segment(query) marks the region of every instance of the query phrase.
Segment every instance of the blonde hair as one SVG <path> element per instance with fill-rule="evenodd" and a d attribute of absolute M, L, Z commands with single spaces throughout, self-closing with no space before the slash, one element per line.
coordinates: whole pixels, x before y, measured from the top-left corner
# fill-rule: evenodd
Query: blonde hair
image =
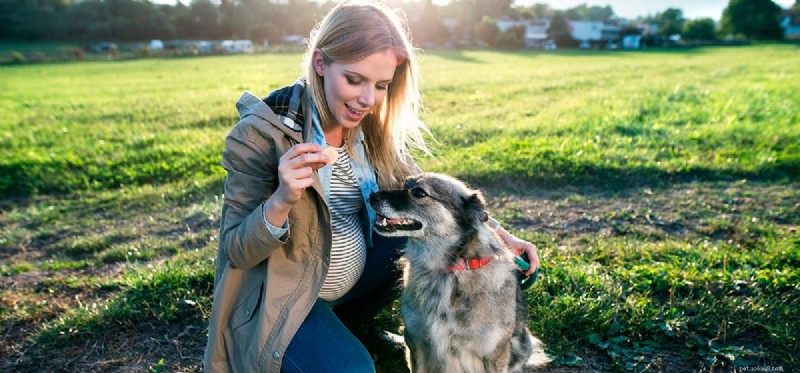
<path fill-rule="evenodd" d="M 391 49 L 402 62 L 397 66 L 386 96 L 382 102 L 377 103 L 373 109 L 355 129 L 344 129 L 347 149 L 352 151 L 355 141 L 354 131 L 363 130 L 367 154 L 375 168 L 379 185 L 383 188 L 395 188 L 400 186 L 405 178 L 415 172 L 410 152 L 410 148 L 416 148 L 430 155 L 423 136 L 431 133 L 418 117 L 421 106 L 421 101 L 415 52 L 410 41 L 410 37 L 400 15 L 384 5 L 374 1 L 346 1 L 334 7 L 312 31 L 303 65 L 307 86 L 311 97 L 317 106 L 323 130 L 334 124 L 335 120 L 326 101 L 322 78 L 317 74 L 313 64 L 313 54 L 316 49 L 321 49 L 324 63 L 329 66 L 332 62 L 347 63 L 356 62 L 373 54 Z"/>

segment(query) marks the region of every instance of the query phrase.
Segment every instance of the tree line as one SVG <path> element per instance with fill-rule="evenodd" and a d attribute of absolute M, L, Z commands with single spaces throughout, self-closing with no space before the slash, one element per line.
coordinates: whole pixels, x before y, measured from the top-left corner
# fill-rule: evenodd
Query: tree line
<path fill-rule="evenodd" d="M 0 40 L 38 40 L 91 42 L 104 40 L 123 41 L 141 41 L 153 39 L 204 39 L 208 40 L 245 39 L 278 43 L 287 35 L 305 35 L 336 3 L 332 1 L 292 0 L 273 1 L 261 0 L 192 0 L 187 5 L 179 1 L 174 4 L 157 4 L 147 0 L 0 0 Z M 512 29 L 503 34 L 493 28 L 500 17 L 518 20 L 546 18 L 551 19 L 551 35 L 568 38 L 567 20 L 620 21 L 611 7 L 581 5 L 563 10 L 556 10 L 543 3 L 527 7 L 512 6 L 512 0 L 454 0 L 445 5 L 436 5 L 430 0 L 409 1 L 388 0 L 389 6 L 403 9 L 416 42 L 424 46 L 433 46 L 462 41 L 468 43 L 486 38 L 489 45 L 501 40 L 506 44 L 520 43 L 524 30 Z M 778 22 L 782 9 L 771 0 L 730 0 L 722 15 L 719 25 L 711 19 L 687 20 L 680 9 L 671 8 L 661 13 L 642 17 L 635 21 L 658 24 L 658 34 L 669 35 L 680 34 L 692 39 L 712 39 L 724 34 L 761 39 L 780 39 L 783 33 Z M 792 10 L 800 11 L 799 0 Z M 485 35 L 486 31 L 493 35 L 490 40 Z"/>

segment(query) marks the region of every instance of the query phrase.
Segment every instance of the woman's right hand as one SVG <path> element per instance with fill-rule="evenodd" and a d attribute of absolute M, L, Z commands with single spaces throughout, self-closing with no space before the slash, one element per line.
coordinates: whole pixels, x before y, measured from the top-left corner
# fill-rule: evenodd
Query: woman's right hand
<path fill-rule="evenodd" d="M 328 159 L 327 155 L 320 153 L 322 147 L 318 145 L 309 143 L 302 143 L 294 146 L 280 158 L 278 167 L 279 179 L 279 184 L 277 189 L 271 198 L 275 198 L 276 207 L 281 210 L 285 209 L 287 213 L 289 209 L 298 202 L 304 189 L 311 186 L 313 182 L 312 176 L 314 170 L 318 169 L 325 166 Z"/>

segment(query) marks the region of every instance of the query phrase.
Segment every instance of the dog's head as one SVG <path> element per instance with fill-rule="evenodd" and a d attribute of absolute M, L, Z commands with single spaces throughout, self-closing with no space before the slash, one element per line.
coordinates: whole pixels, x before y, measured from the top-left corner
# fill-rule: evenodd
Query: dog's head
<path fill-rule="evenodd" d="M 374 231 L 385 236 L 399 236 L 412 238 L 439 239 L 451 238 L 457 241 L 464 234 L 473 232 L 489 218 L 481 192 L 469 188 L 462 182 L 446 175 L 431 173 L 424 173 L 406 178 L 403 189 L 375 192 L 370 197 L 370 204 L 378 215 Z"/>

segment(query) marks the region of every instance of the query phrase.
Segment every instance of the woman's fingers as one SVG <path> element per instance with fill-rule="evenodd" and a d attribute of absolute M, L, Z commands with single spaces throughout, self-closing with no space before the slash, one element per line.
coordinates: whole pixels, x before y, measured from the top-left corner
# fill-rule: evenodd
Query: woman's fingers
<path fill-rule="evenodd" d="M 302 143 L 294 146 L 282 156 L 278 167 L 279 181 L 278 193 L 283 201 L 289 204 L 294 205 L 300 198 L 304 189 L 310 187 L 313 183 L 313 171 L 325 166 L 330 157 L 319 152 L 323 149 L 318 145 L 307 143 Z"/>
<path fill-rule="evenodd" d="M 293 146 L 281 159 L 281 167 L 279 167 L 279 172 L 282 171 L 286 172 L 290 169 L 297 169 L 305 167 L 310 167 L 312 171 L 324 167 L 329 159 L 328 155 L 320 153 L 321 147 L 314 144 L 303 143 Z M 282 166 L 284 169 L 280 170 Z"/>
<path fill-rule="evenodd" d="M 309 143 L 302 143 L 295 145 L 286 152 L 280 159 L 292 159 L 302 154 L 306 153 L 310 153 L 319 152 L 322 150 L 321 146 L 315 144 Z"/>
<path fill-rule="evenodd" d="M 526 274 L 530 275 L 537 269 L 541 266 L 537 250 L 535 245 L 528 243 L 528 247 L 526 247 L 526 252 L 529 260 L 531 264 L 531 269 Z"/>

